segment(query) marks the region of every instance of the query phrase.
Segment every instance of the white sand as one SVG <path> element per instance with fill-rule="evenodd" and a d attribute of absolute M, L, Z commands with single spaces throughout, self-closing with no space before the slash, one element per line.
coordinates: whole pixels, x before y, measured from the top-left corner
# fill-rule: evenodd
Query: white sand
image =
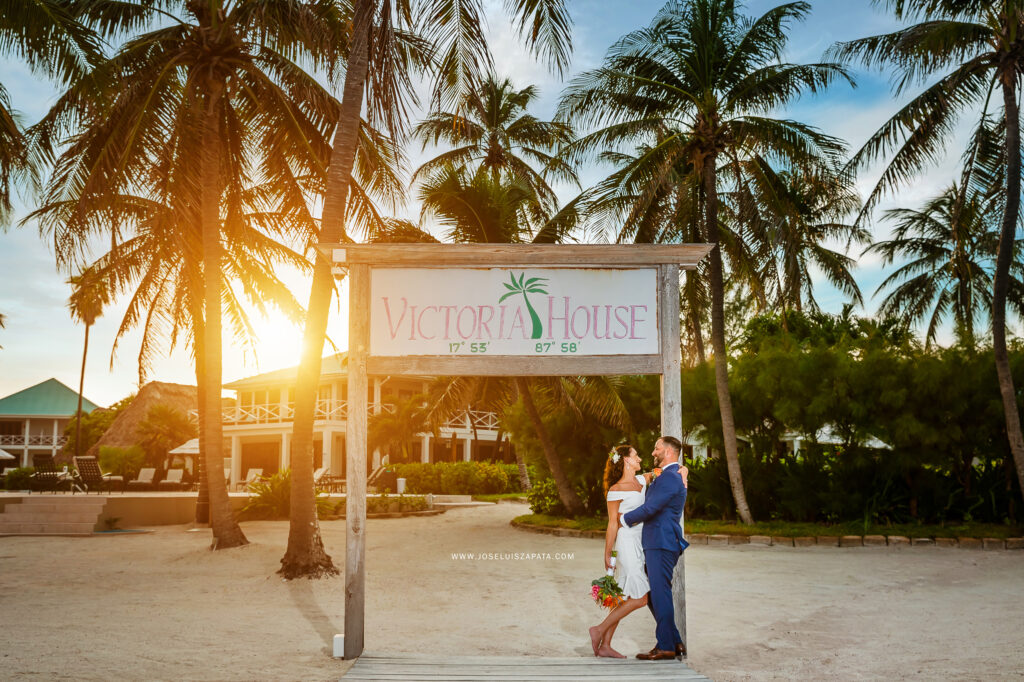
<path fill-rule="evenodd" d="M 252 545 L 211 554 L 206 533 L 186 533 L 183 526 L 163 527 L 148 535 L 79 538 L 0 538 L 0 677 L 55 679 L 338 679 L 348 664 L 330 658 L 332 636 L 343 629 L 343 579 L 285 582 L 275 575 L 288 531 L 286 522 L 250 522 L 243 525 Z M 687 551 L 690 666 L 716 680 L 771 679 L 1020 679 L 1024 664 L 1024 552 L 991 552 L 930 548 L 786 548 L 702 546 Z M 492 507 L 456 510 L 437 517 L 373 520 L 368 525 L 366 650 L 424 654 L 589 656 L 586 628 L 604 615 L 588 598 L 589 581 L 602 573 L 602 542 L 525 533 L 507 526 L 510 518 L 526 511 L 523 505 L 503 504 Z M 653 618 L 643 609 L 620 625 L 614 646 L 630 655 L 653 645 Z M 341 568 L 344 563 L 344 524 L 338 521 L 323 523 L 325 544 Z M 452 552 L 542 554 L 551 558 L 453 560 Z"/>

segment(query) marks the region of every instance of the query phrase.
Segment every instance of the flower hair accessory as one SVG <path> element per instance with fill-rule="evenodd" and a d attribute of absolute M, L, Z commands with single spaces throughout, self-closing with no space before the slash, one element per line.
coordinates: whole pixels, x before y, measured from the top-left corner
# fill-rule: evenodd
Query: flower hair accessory
<path fill-rule="evenodd" d="M 617 450 L 613 448 L 609 454 L 609 458 L 615 465 L 620 461 L 621 457 Z"/>

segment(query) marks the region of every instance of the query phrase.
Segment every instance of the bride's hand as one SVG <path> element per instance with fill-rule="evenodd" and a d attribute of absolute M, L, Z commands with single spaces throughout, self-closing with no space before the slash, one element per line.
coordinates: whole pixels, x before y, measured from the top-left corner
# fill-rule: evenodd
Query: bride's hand
<path fill-rule="evenodd" d="M 684 487 L 688 487 L 688 474 L 689 472 L 687 467 L 683 465 L 680 465 L 679 470 L 682 480 Z"/>
<path fill-rule="evenodd" d="M 604 559 L 605 569 L 608 570 L 612 568 L 611 559 L 610 554 L 606 554 Z"/>

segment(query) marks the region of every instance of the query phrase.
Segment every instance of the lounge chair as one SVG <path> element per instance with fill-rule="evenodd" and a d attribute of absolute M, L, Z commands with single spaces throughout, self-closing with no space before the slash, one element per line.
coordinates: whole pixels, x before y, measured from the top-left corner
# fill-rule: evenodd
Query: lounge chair
<path fill-rule="evenodd" d="M 167 490 L 179 491 L 184 489 L 186 484 L 183 481 L 184 469 L 168 469 L 165 478 L 157 483 L 158 489 Z"/>
<path fill-rule="evenodd" d="M 48 490 L 54 492 L 61 488 L 64 484 L 65 479 L 62 475 L 62 472 L 57 469 L 52 455 L 42 454 L 35 454 L 33 457 L 33 466 L 35 470 L 32 476 L 32 489 L 38 491 Z"/>
<path fill-rule="evenodd" d="M 134 489 L 149 490 L 154 488 L 154 481 L 156 469 L 151 467 L 143 467 L 139 472 L 135 480 L 128 481 L 127 486 L 130 489 Z"/>
<path fill-rule="evenodd" d="M 262 468 L 253 468 L 248 470 L 244 481 L 239 482 L 236 486 L 236 490 L 247 490 L 250 484 L 251 484 L 260 478 L 262 478 L 263 470 Z"/>
<path fill-rule="evenodd" d="M 314 472 L 313 477 L 314 488 L 318 490 L 326 487 L 328 467 L 321 467 Z"/>
<path fill-rule="evenodd" d="M 78 474 L 78 481 L 87 493 L 94 490 L 100 492 L 105 488 L 109 493 L 113 484 L 120 484 L 123 493 L 124 486 L 122 477 L 103 473 L 95 456 L 79 456 L 73 458 Z"/>

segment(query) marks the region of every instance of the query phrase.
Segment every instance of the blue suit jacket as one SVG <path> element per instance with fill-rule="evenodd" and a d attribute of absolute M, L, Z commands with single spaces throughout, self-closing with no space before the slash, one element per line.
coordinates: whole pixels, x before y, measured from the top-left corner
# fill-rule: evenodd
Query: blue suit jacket
<path fill-rule="evenodd" d="M 642 544 L 644 549 L 660 549 L 682 551 L 690 544 L 683 538 L 680 522 L 687 492 L 678 471 L 678 463 L 673 463 L 666 466 L 660 475 L 653 480 L 647 488 L 644 505 L 625 514 L 623 520 L 630 527 L 643 521 Z"/>

